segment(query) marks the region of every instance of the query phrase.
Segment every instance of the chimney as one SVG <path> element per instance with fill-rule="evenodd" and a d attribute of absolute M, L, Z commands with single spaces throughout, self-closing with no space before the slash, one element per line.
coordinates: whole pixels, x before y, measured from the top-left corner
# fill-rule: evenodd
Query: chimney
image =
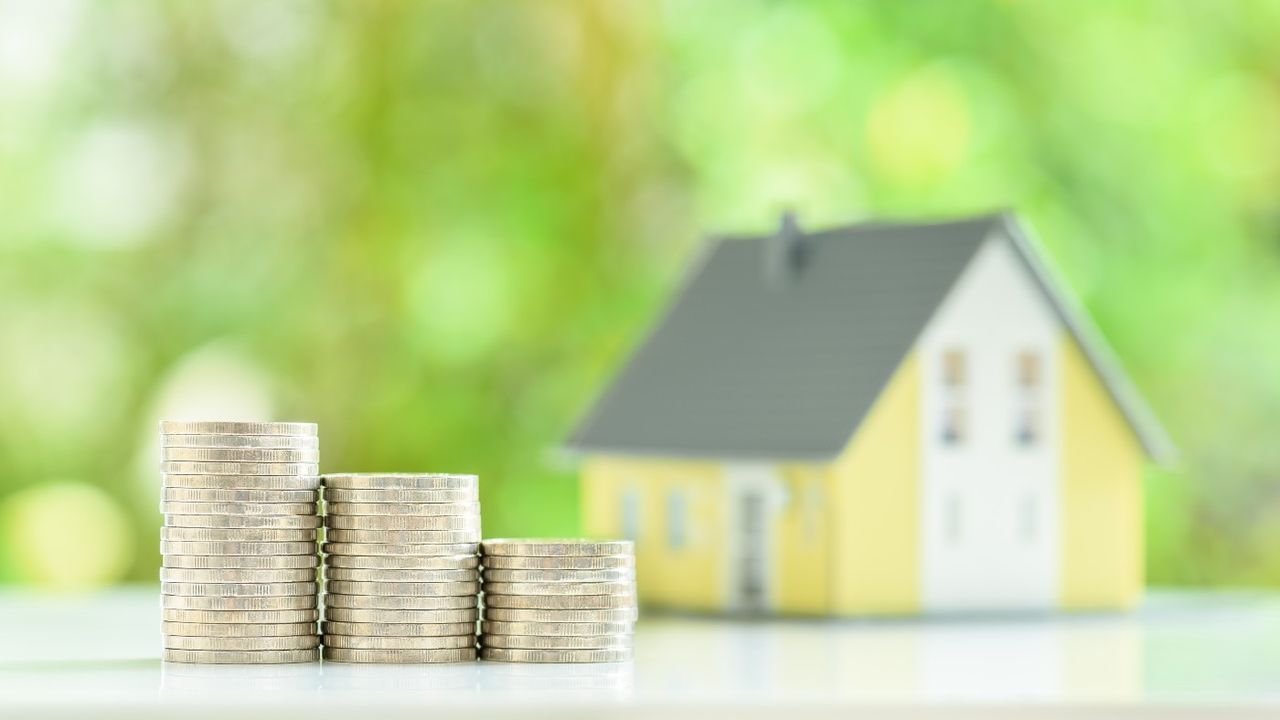
<path fill-rule="evenodd" d="M 805 250 L 804 235 L 800 229 L 794 212 L 788 210 L 782 214 L 776 234 L 765 241 L 764 254 L 764 269 L 767 282 L 771 285 L 779 287 L 787 287 L 796 279 L 805 261 Z"/>

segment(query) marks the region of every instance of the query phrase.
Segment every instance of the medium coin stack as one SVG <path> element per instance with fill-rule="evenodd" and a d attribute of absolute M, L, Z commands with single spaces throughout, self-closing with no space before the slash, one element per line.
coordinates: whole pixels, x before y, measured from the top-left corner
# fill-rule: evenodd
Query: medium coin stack
<path fill-rule="evenodd" d="M 262 422 L 192 422 L 166 421 L 161 423 L 163 490 L 161 508 L 164 518 L 161 540 L 162 563 L 161 574 L 164 650 L 165 661 L 197 663 L 282 663 L 318 661 L 317 607 L 318 453 L 317 425 L 310 423 Z"/>
<path fill-rule="evenodd" d="M 484 614 L 480 637 L 480 656 L 483 660 L 541 663 L 617 662 L 632 659 L 632 632 L 637 615 L 634 546 L 630 541 L 492 539 L 481 542 Z"/>
<path fill-rule="evenodd" d="M 478 614 L 480 514 L 477 477 L 473 475 L 416 474 L 335 474 L 324 476 L 326 542 L 323 638 L 323 656 L 328 661 L 374 663 L 434 663 L 472 661 L 476 658 L 475 635 Z"/>

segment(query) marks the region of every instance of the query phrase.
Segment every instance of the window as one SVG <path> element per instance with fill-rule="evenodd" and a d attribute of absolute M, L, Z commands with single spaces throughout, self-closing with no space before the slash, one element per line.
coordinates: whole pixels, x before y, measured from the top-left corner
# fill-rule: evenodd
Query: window
<path fill-rule="evenodd" d="M 638 541 L 640 537 L 640 495 L 635 489 L 624 490 L 621 500 L 622 505 L 621 510 L 622 533 L 625 538 L 634 542 Z"/>
<path fill-rule="evenodd" d="M 1018 353 L 1015 365 L 1016 398 L 1014 421 L 1014 442 L 1021 447 L 1030 447 L 1037 444 L 1041 436 L 1041 408 L 1043 369 L 1040 355 L 1034 351 L 1025 350 Z"/>
<path fill-rule="evenodd" d="M 667 498 L 667 517 L 666 521 L 667 543 L 670 549 L 681 549 L 687 544 L 688 534 L 688 514 L 686 493 L 682 490 L 671 490 Z"/>
<path fill-rule="evenodd" d="M 944 444 L 951 446 L 958 445 L 966 440 L 968 427 L 968 415 L 966 405 L 968 375 L 967 358 L 963 351 L 954 348 L 944 351 L 941 358 L 942 401 L 941 406 L 942 417 L 941 439 Z"/>

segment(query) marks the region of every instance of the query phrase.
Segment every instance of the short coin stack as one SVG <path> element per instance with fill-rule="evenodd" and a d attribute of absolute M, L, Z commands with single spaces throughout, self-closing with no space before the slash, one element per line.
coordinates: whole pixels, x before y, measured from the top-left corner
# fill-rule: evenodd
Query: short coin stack
<path fill-rule="evenodd" d="M 283 663 L 319 660 L 317 592 L 318 452 L 317 426 L 311 423 L 166 421 L 161 423 L 163 488 L 161 508 L 164 518 L 161 543 L 164 656 L 165 661 L 203 663 Z"/>
<path fill-rule="evenodd" d="M 481 527 L 477 477 L 473 475 L 415 474 L 335 474 L 324 476 L 326 515 L 324 622 L 323 627 L 324 658 L 329 661 L 380 663 L 427 663 L 472 661 L 476 658 L 475 637 L 479 585 L 478 548 Z"/>
<path fill-rule="evenodd" d="M 482 541 L 484 619 L 479 642 L 481 659 L 512 662 L 564 663 L 625 661 L 632 658 L 632 634 L 637 612 L 634 566 L 634 544 L 628 541 L 494 539 Z"/>

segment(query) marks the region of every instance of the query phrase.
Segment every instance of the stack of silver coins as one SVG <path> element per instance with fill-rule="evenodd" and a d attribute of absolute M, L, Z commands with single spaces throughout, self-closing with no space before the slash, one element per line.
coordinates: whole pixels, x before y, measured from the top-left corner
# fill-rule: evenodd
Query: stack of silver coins
<path fill-rule="evenodd" d="M 318 440 L 316 424 L 283 422 L 201 422 L 167 421 L 161 423 L 163 491 L 160 509 L 164 516 L 161 543 L 163 561 L 161 571 L 164 653 L 165 661 L 201 663 L 283 663 L 319 660 L 317 589 L 318 467 Z"/>
<path fill-rule="evenodd" d="M 481 542 L 484 614 L 479 641 L 481 660 L 551 663 L 613 662 L 631 660 L 633 652 L 632 636 L 637 613 L 634 546 L 630 541 L 492 539 Z"/>
<path fill-rule="evenodd" d="M 390 663 L 434 663 L 471 661 L 476 658 L 475 641 L 479 589 L 478 546 L 481 531 L 478 479 L 475 475 L 416 474 L 334 474 L 324 476 L 326 541 L 323 639 L 325 660 L 341 662 Z"/>

